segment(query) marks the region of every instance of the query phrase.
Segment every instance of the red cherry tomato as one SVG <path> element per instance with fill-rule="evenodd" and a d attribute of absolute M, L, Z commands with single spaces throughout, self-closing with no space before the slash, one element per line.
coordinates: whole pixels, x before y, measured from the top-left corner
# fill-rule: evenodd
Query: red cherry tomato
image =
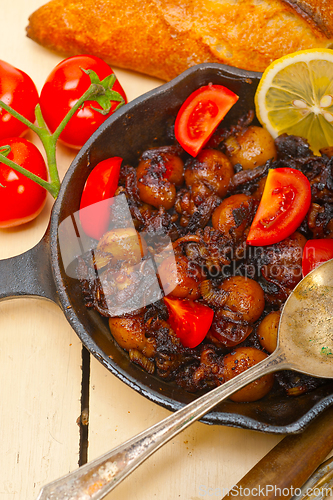
<path fill-rule="evenodd" d="M 224 86 L 210 84 L 200 88 L 192 93 L 185 101 L 178 112 L 175 123 L 175 134 L 176 138 L 183 148 L 186 151 L 194 157 L 196 156 L 202 147 L 206 144 L 221 121 L 230 109 L 238 100 L 238 96 Z"/>
<path fill-rule="evenodd" d="M 287 168 L 279 168 L 269 171 L 261 200 L 249 232 L 247 239 L 248 245 L 269 245 L 281 241 L 291 235 L 299 226 L 304 218 L 310 207 L 311 201 L 311 189 L 310 184 L 306 176 L 296 169 Z"/>
<path fill-rule="evenodd" d="M 7 228 L 23 224 L 32 220 L 40 213 L 44 205 L 47 195 L 47 191 L 33 181 L 3 163 L 0 163 L 0 228 Z M 6 145 L 10 146 L 11 150 L 7 157 L 9 159 L 45 180 L 47 180 L 47 169 L 43 157 L 38 149 L 35 145 L 23 138 L 10 138 L 0 140 L 0 148 Z"/>
<path fill-rule="evenodd" d="M 193 348 L 200 344 L 207 334 L 213 321 L 214 311 L 207 306 L 189 299 L 180 299 L 167 297 L 163 297 L 168 309 L 169 315 L 168 322 L 175 332 L 177 336 L 185 347 Z"/>
<path fill-rule="evenodd" d="M 35 85 L 30 77 L 22 71 L 5 62 L 0 60 L 0 99 L 6 104 L 10 106 L 16 111 L 32 122 L 35 122 L 35 108 L 38 102 L 39 96 Z M 6 111 L 0 107 L 0 139 L 10 137 L 19 136 L 29 128 Z"/>
<path fill-rule="evenodd" d="M 64 117 L 71 108 L 89 87 L 91 82 L 89 76 L 81 68 L 86 70 L 90 69 L 94 71 L 98 76 L 102 80 L 113 73 L 112 69 L 102 60 L 96 57 L 88 55 L 81 55 L 67 58 L 58 64 L 49 75 L 42 89 L 40 99 L 41 110 L 44 118 L 52 133 L 54 132 Z M 104 115 L 94 109 L 103 109 L 97 102 L 87 101 L 81 109 L 76 112 L 61 134 L 59 140 L 68 146 L 75 148 L 81 148 L 96 129 L 113 113 L 119 102 L 113 101 L 110 112 L 106 115 Z M 126 102 L 126 95 L 117 79 L 112 88 L 112 90 L 119 92 Z"/>
<path fill-rule="evenodd" d="M 303 251 L 302 264 L 302 268 L 303 276 L 307 275 L 311 271 L 324 262 L 328 260 L 333 259 L 333 239 L 330 238 L 326 239 L 321 239 L 309 240 L 305 245 Z"/>
<path fill-rule="evenodd" d="M 114 157 L 105 160 L 97 164 L 90 173 L 86 181 L 82 194 L 80 204 L 80 221 L 83 229 L 86 234 L 91 237 L 98 240 L 106 231 L 109 225 L 110 207 L 113 203 L 112 199 L 118 186 L 118 183 L 122 158 L 118 157 Z"/>

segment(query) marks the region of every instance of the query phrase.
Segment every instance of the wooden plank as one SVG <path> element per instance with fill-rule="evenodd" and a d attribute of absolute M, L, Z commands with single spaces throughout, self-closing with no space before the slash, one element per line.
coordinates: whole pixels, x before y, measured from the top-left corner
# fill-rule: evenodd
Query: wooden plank
<path fill-rule="evenodd" d="M 280 440 L 281 436 L 272 435 L 232 428 L 217 426 L 210 426 L 197 422 L 159 450 L 143 464 L 116 489 L 106 496 L 107 500 L 129 499 L 142 500 L 157 498 L 161 500 L 197 500 L 204 497 L 220 500 L 223 495 L 223 489 L 229 489 L 261 458 Z M 93 459 L 169 415 L 168 411 L 151 402 L 128 387 L 111 374 L 93 358 L 91 364 L 90 411 L 89 422 L 89 460 Z"/>
<path fill-rule="evenodd" d="M 0 361 L 1 396 L 0 415 L 0 441 L 1 445 L 0 464 L 0 497 L 10 500 L 31 500 L 35 499 L 42 485 L 78 467 L 79 437 L 79 428 L 76 421 L 80 414 L 81 356 L 81 344 L 64 317 L 58 306 L 42 299 L 16 299 L 0 303 L 0 324 L 1 338 Z"/>
<path fill-rule="evenodd" d="M 59 307 L 43 299 L 17 299 L 0 303 L 0 325 L 1 337 L 0 360 L 1 397 L 0 414 L 0 441 L 1 445 L 0 464 L 0 498 L 6 500 L 32 500 L 36 498 L 42 485 L 78 467 L 79 441 L 79 428 L 76 421 L 80 414 L 81 376 L 81 343 L 67 322 Z M 40 89 L 49 72 L 61 58 L 41 48 L 26 37 L 25 30 L 29 14 L 45 2 L 41 0 L 15 0 L 1 0 L 2 27 L 0 33 L 1 58 L 28 73 Z M 0 231 L 0 259 L 22 253 L 36 244 L 43 235 L 48 223 L 53 200 L 49 195 L 46 207 L 36 220 L 21 227 Z M 61 176 L 65 172 L 76 152 L 59 147 L 58 154 Z M 38 145 L 38 140 L 30 132 L 27 137 Z"/>

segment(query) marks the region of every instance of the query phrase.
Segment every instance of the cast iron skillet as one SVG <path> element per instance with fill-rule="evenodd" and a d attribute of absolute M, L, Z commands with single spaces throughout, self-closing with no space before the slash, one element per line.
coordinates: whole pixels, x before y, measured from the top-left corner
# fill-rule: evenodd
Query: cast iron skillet
<path fill-rule="evenodd" d="M 152 401 L 174 412 L 196 397 L 171 383 L 166 382 L 146 373 L 138 366 L 130 362 L 128 356 L 111 338 L 107 324 L 99 315 L 84 306 L 79 282 L 65 272 L 58 237 L 58 228 L 60 224 L 78 210 L 80 197 L 86 179 L 92 167 L 107 157 L 120 156 L 126 163 L 135 165 L 139 154 L 149 147 L 167 144 L 166 133 L 174 121 L 177 110 L 189 94 L 197 88 L 210 82 L 225 85 L 240 96 L 239 100 L 228 114 L 224 124 L 235 123 L 238 118 L 254 107 L 254 94 L 260 78 L 260 73 L 249 72 L 216 64 L 202 64 L 188 70 L 172 81 L 138 98 L 122 108 L 102 125 L 83 147 L 72 163 L 64 179 L 59 196 L 54 205 L 48 230 L 42 239 L 35 247 L 21 255 L 0 262 L 0 299 L 24 296 L 38 296 L 53 300 L 61 307 L 67 319 L 87 349 L 109 370 L 132 388 Z M 274 433 L 292 433 L 302 431 L 305 426 L 333 402 L 333 384 L 329 383 L 308 394 L 295 398 L 289 398 L 280 394 L 271 394 L 258 402 L 248 403 L 236 403 L 226 400 L 201 421 L 211 424 L 220 424 Z"/>

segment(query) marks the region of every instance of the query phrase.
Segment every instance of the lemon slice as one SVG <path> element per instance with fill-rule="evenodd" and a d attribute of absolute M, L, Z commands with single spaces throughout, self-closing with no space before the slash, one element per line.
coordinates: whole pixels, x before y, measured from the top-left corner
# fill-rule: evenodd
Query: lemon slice
<path fill-rule="evenodd" d="M 319 150 L 325 147 L 333 146 L 333 50 L 327 49 L 310 49 L 289 54 L 273 62 L 264 72 L 258 87 L 255 98 L 256 111 L 258 119 L 274 138 L 284 133 L 300 136 L 308 140 L 310 147 L 315 154 L 319 154 Z"/>

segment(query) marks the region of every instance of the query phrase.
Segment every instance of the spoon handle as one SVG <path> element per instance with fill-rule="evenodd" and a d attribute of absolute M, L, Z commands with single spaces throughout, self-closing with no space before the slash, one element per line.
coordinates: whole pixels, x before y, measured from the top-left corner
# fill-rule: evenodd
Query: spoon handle
<path fill-rule="evenodd" d="M 97 500 L 102 499 L 145 460 L 163 445 L 179 433 L 204 415 L 220 402 L 228 397 L 238 390 L 264 375 L 288 367 L 283 353 L 276 350 L 273 354 L 234 378 L 197 399 L 158 423 L 105 454 L 81 467 L 75 471 L 43 487 L 37 500 Z"/>

